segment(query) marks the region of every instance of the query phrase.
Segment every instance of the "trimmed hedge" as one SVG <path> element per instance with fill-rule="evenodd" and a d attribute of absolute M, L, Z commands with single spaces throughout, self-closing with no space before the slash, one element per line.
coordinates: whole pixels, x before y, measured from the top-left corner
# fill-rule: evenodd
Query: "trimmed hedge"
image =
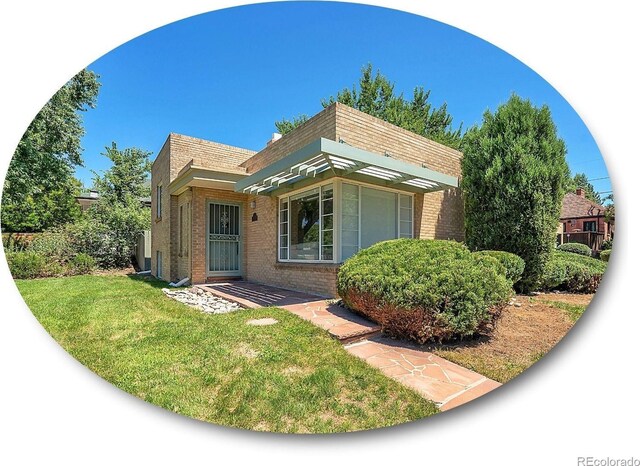
<path fill-rule="evenodd" d="M 600 259 L 605 262 L 609 262 L 611 251 L 611 249 L 607 249 L 600 252 Z"/>
<path fill-rule="evenodd" d="M 599 260 L 577 254 L 560 251 L 554 251 L 551 259 L 546 266 L 539 288 L 545 290 L 550 290 L 557 289 L 580 293 L 594 293 L 599 285 L 603 275 L 606 270 L 606 263 Z"/>
<path fill-rule="evenodd" d="M 525 268 L 525 261 L 517 255 L 509 252 L 489 250 L 479 251 L 472 253 L 478 256 L 487 256 L 495 258 L 499 263 L 502 268 L 502 272 L 511 283 L 512 285 L 518 282 L 521 278 Z"/>
<path fill-rule="evenodd" d="M 452 241 L 407 239 L 400 239 L 381 242 L 359 252 L 344 263 L 338 272 L 337 287 L 340 296 L 348 307 L 380 324 L 386 332 L 396 336 L 412 339 L 422 344 L 428 341 L 441 341 L 470 336 L 490 330 L 500 312 L 512 295 L 511 285 L 504 275 L 498 271 L 501 266 L 498 260 L 487 255 L 474 255 L 463 244 Z"/>
<path fill-rule="evenodd" d="M 604 251 L 604 250 L 608 250 L 612 249 L 613 243 L 613 239 L 610 238 L 605 240 L 601 243 L 600 249 Z"/>
<path fill-rule="evenodd" d="M 557 249 L 560 251 L 568 252 L 578 254 L 585 256 L 591 257 L 592 253 L 591 248 L 585 244 L 577 243 L 565 243 L 560 245 Z"/>

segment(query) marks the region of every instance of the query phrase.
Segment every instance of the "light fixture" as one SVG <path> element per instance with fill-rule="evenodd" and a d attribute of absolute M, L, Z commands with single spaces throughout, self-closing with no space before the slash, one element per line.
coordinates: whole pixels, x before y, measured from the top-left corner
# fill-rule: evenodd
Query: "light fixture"
<path fill-rule="evenodd" d="M 257 208 L 256 207 L 256 201 L 254 200 L 253 199 L 250 203 L 250 207 L 253 209 Z"/>

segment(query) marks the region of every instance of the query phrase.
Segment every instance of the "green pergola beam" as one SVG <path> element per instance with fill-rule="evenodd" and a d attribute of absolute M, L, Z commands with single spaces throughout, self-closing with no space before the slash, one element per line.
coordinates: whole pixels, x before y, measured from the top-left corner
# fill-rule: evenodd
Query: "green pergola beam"
<path fill-rule="evenodd" d="M 352 162 L 357 166 L 354 170 L 359 170 L 363 166 L 377 167 L 399 173 L 405 178 L 410 179 L 417 178 L 436 183 L 442 189 L 449 187 L 458 188 L 458 179 L 452 176 L 378 154 L 373 153 L 348 145 L 323 138 L 320 138 L 297 150 L 253 174 L 241 180 L 237 181 L 234 188 L 236 192 L 241 192 L 250 187 L 257 184 L 263 184 L 266 179 L 282 173 L 291 172 L 292 168 L 322 154 L 328 157 L 332 155 Z M 430 190 L 402 184 L 404 190 L 426 192 Z M 388 185 L 386 181 L 370 175 L 364 175 L 382 185 Z M 338 176 L 345 175 L 352 170 L 342 170 L 335 167 Z M 360 174 L 351 171 L 348 178 L 361 178 Z M 270 189 L 266 194 L 273 195 L 277 190 Z M 296 185 L 300 184 L 302 180 L 297 180 Z M 316 176 L 311 179 L 318 179 Z"/>

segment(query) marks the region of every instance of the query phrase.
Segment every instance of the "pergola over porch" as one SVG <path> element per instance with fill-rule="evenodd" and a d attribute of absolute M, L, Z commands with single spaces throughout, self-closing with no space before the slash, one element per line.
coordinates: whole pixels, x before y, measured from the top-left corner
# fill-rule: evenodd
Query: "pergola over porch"
<path fill-rule="evenodd" d="M 428 168 L 399 160 L 387 155 L 377 154 L 342 143 L 323 138 L 319 138 L 258 171 L 236 182 L 233 189 L 237 192 L 273 196 L 336 176 L 415 193 L 424 193 L 459 187 L 458 178 L 438 172 Z"/>

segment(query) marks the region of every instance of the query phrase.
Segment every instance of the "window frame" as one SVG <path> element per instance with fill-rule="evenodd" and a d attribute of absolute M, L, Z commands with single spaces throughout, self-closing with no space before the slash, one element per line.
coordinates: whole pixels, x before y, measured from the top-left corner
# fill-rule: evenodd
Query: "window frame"
<path fill-rule="evenodd" d="M 401 224 L 400 220 L 401 208 L 401 195 L 408 196 L 411 201 L 411 238 L 415 238 L 415 193 L 381 186 L 375 184 L 357 181 L 346 178 L 335 177 L 328 181 L 324 180 L 286 193 L 277 197 L 277 239 L 276 262 L 281 263 L 314 264 L 339 264 L 343 263 L 342 256 L 342 184 L 349 184 L 358 186 L 358 251 L 360 250 L 362 229 L 361 208 L 361 193 L 362 187 L 395 193 L 397 197 L 396 229 L 397 233 L 396 239 L 407 238 L 401 235 Z M 291 223 L 291 198 L 302 193 L 318 189 L 320 209 L 319 242 L 319 260 L 294 259 L 290 259 Z M 321 260 L 323 246 L 322 242 L 323 222 L 322 218 L 323 214 L 322 195 L 323 187 L 331 186 L 333 190 L 333 223 L 332 227 L 333 233 L 332 253 L 333 258 L 329 260 Z M 287 202 L 287 232 L 282 234 L 282 202 L 285 198 Z M 287 245 L 282 245 L 282 236 L 287 236 Z M 286 259 L 281 258 L 282 249 L 286 250 Z"/>
<path fill-rule="evenodd" d="M 583 226 L 582 231 L 585 232 L 594 232 L 594 233 L 598 231 L 598 224 L 597 220 L 589 220 L 587 221 L 583 221 L 582 228 Z M 593 226 L 593 229 L 586 229 L 586 225 Z"/>
<path fill-rule="evenodd" d="M 336 259 L 335 214 L 336 185 L 335 181 L 328 182 L 324 181 L 288 193 L 277 198 L 277 209 L 278 213 L 277 222 L 277 249 L 276 256 L 277 262 L 284 262 L 308 264 L 317 263 L 329 264 L 334 263 Z M 306 192 L 315 190 L 318 190 L 319 214 L 318 247 L 318 259 L 313 260 L 297 259 L 291 259 L 290 249 L 291 245 L 291 197 L 295 197 Z M 322 259 L 322 250 L 325 245 L 323 243 L 324 221 L 323 217 L 324 213 L 322 196 L 324 188 L 329 186 L 333 191 L 332 201 L 333 203 L 333 224 L 332 229 L 333 233 L 332 250 L 332 259 Z M 285 234 L 281 233 L 282 219 L 282 201 L 286 199 L 287 205 L 287 233 L 286 231 L 287 243 L 284 247 L 282 244 L 282 238 Z M 281 253 L 282 249 L 286 249 L 287 253 L 287 259 L 281 259 Z"/>

